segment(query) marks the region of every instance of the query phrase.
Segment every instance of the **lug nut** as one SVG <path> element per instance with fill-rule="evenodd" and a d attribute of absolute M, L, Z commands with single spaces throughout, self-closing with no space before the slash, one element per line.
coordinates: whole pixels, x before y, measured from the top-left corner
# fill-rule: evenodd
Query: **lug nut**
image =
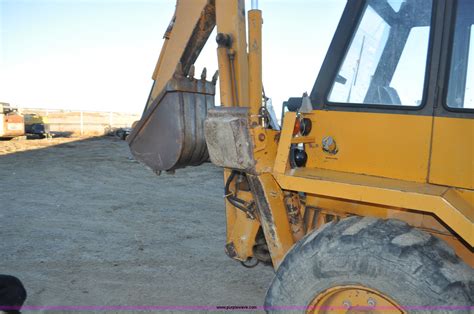
<path fill-rule="evenodd" d="M 374 307 L 376 306 L 376 302 L 373 298 L 369 298 L 367 301 L 367 303 L 370 307 Z"/>

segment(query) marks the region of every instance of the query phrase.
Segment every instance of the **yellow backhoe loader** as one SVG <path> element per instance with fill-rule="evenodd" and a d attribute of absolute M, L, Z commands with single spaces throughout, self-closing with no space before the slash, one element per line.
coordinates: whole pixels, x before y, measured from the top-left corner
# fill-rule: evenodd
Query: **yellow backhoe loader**
<path fill-rule="evenodd" d="M 209 160 L 224 170 L 227 228 L 225 251 L 229 257 L 250 268 L 260 262 L 271 266 L 277 271 L 264 301 L 266 311 L 370 313 L 474 311 L 474 224 L 474 0 L 348 0 L 326 57 L 311 93 L 291 98 L 285 104 L 285 115 L 280 127 L 266 104 L 262 84 L 262 13 L 254 0 L 250 11 L 245 11 L 244 0 L 178 0 L 174 16 L 164 36 L 165 40 L 153 77 L 154 83 L 142 117 L 127 139 L 134 157 L 157 173 L 174 171 L 187 166 L 197 166 Z M 208 81 L 206 70 L 196 79 L 193 65 L 215 26 L 219 72 Z M 215 85 L 219 78 L 221 106 L 214 105 Z"/>

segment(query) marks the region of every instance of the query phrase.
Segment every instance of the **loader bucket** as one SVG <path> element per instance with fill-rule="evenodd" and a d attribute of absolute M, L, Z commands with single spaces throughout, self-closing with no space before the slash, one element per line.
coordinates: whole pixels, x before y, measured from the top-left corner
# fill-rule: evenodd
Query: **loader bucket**
<path fill-rule="evenodd" d="M 147 108 L 127 139 L 132 153 L 135 159 L 149 167 L 155 172 L 170 171 L 188 166 L 196 166 L 208 161 L 209 156 L 204 135 L 204 122 L 208 110 L 214 107 L 215 84 L 202 79 L 201 80 L 175 75 L 168 83 L 164 90 Z"/>

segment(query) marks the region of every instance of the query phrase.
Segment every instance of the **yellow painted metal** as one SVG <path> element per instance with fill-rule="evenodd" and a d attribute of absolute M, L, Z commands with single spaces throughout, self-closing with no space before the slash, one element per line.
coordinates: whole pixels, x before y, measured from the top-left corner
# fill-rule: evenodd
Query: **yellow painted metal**
<path fill-rule="evenodd" d="M 45 124 L 49 123 L 49 120 L 47 116 L 42 116 L 35 113 L 31 114 L 27 113 L 28 114 L 23 114 L 24 122 L 24 123 L 26 126 L 36 124 Z"/>
<path fill-rule="evenodd" d="M 231 205 L 229 202 L 226 202 L 227 228 L 227 243 L 233 243 L 236 255 L 236 259 L 244 261 L 249 257 L 253 256 L 252 248 L 255 243 L 255 237 L 260 225 L 259 220 L 251 220 L 240 210 Z M 261 127 L 256 127 L 249 130 L 253 139 L 254 145 L 253 149 L 256 162 L 255 168 L 257 173 L 271 173 L 276 153 L 279 136 L 279 132 Z M 253 198 L 248 192 L 239 192 L 239 198 L 250 202 Z M 225 180 L 229 175 L 231 170 L 225 169 Z M 277 212 L 285 211 L 287 208 L 279 208 Z"/>
<path fill-rule="evenodd" d="M 290 149 L 292 141 L 293 131 L 294 126 L 296 119 L 296 113 L 292 112 L 287 112 L 285 116 L 281 133 L 274 166 L 274 173 L 279 174 L 284 174 L 288 167 L 288 162 Z"/>
<path fill-rule="evenodd" d="M 302 115 L 312 120 L 313 129 L 308 137 L 294 137 L 292 132 L 298 115 L 292 111 L 286 114 L 281 133 L 258 126 L 258 115 L 262 102 L 262 15 L 260 10 L 249 10 L 248 54 L 244 0 L 179 0 L 175 14 L 176 20 L 171 32 L 166 32 L 164 45 L 153 76 L 156 82 L 150 98 L 157 96 L 171 77 L 188 45 L 197 24 L 203 19 L 206 6 L 213 5 L 218 32 L 231 35 L 232 47 L 218 47 L 217 52 L 219 65 L 221 102 L 223 106 L 250 106 L 251 133 L 256 164 L 252 177 L 258 191 L 253 191 L 259 210 L 259 221 L 251 220 L 241 211 L 226 202 L 227 227 L 227 243 L 233 243 L 238 259 L 243 260 L 252 255 L 252 248 L 260 222 L 263 228 L 275 268 L 279 265 L 284 255 L 294 242 L 284 198 L 284 191 L 308 192 L 307 205 L 315 204 L 328 213 L 333 211 L 343 215 L 352 214 L 385 218 L 399 218 L 417 227 L 449 238 L 454 248 L 463 244 L 453 236 L 452 231 L 465 241 L 471 250 L 474 243 L 473 223 L 474 219 L 474 120 L 412 115 L 317 110 Z M 305 168 L 290 169 L 288 160 L 291 144 L 304 144 L 309 159 Z M 329 136 L 335 140 L 338 150 L 335 155 L 322 151 L 322 140 Z M 472 252 L 462 257 L 472 259 Z M 230 170 L 226 169 L 224 179 L 229 176 Z M 439 221 L 447 225 L 451 230 L 443 227 Z"/>
<path fill-rule="evenodd" d="M 260 10 L 250 10 L 248 13 L 249 37 L 249 51 L 248 55 L 249 65 L 249 97 L 250 101 L 249 105 L 251 118 L 250 116 L 251 125 L 257 125 L 259 122 L 259 112 L 262 105 L 262 92 L 263 88 L 262 77 L 262 14 Z"/>
<path fill-rule="evenodd" d="M 241 211 L 237 210 L 236 215 L 235 223 L 232 225 L 232 229 L 228 230 L 228 243 L 233 243 L 236 255 L 234 258 L 239 260 L 244 261 L 253 256 L 253 246 L 255 245 L 255 241 L 257 233 L 260 227 L 259 220 L 252 220 L 247 217 L 246 214 Z"/>
<path fill-rule="evenodd" d="M 307 167 L 312 168 L 316 167 L 326 169 L 384 177 L 419 182 L 427 182 L 432 122 L 432 117 L 428 116 L 334 111 L 318 111 L 307 117 L 312 119 L 313 129 L 310 135 L 315 138 L 315 144 L 307 146 L 308 160 Z M 337 154 L 329 154 L 320 149 L 323 138 L 331 135 L 336 142 L 338 149 Z"/>
<path fill-rule="evenodd" d="M 337 214 L 345 214 L 345 213 L 354 215 L 367 216 L 385 219 L 389 217 L 390 210 L 396 210 L 396 208 L 365 203 L 359 201 L 355 201 L 335 198 L 331 197 L 319 196 L 312 194 L 308 194 L 306 198 L 306 205 L 310 207 L 333 212 Z"/>
<path fill-rule="evenodd" d="M 378 204 L 371 204 L 358 201 L 328 197 L 323 197 L 310 194 L 306 198 L 306 202 L 307 206 L 316 208 L 331 212 L 337 215 L 345 215 L 343 214 L 366 216 L 387 219 L 398 219 L 406 222 L 415 227 L 429 230 L 433 232 L 439 233 L 452 236 L 451 232 L 447 229 L 431 214 L 422 213 L 417 211 L 412 211 L 401 208 L 386 206 Z"/>
<path fill-rule="evenodd" d="M 223 80 L 220 85 L 227 90 L 232 90 L 234 83 L 237 88 L 238 100 L 238 106 L 248 106 L 249 102 L 249 98 L 248 83 L 249 79 L 248 70 L 248 62 L 246 32 L 245 5 L 244 0 L 216 0 L 216 23 L 218 32 L 232 36 L 232 44 L 231 51 L 218 51 L 219 65 L 219 72 L 226 77 L 230 77 L 233 81 L 228 85 L 223 85 Z M 230 62 L 222 59 L 229 59 L 229 53 L 233 54 L 234 61 L 235 77 L 232 79 Z M 226 94 L 224 99 L 221 99 L 221 103 L 226 106 L 231 106 L 236 104 L 223 103 L 228 100 L 230 95 Z"/>
<path fill-rule="evenodd" d="M 433 139 L 430 169 L 429 181 L 436 184 L 446 185 L 470 189 L 474 189 L 474 119 L 447 118 L 445 117 L 434 117 Z"/>
<path fill-rule="evenodd" d="M 236 254 L 233 258 L 238 260 L 245 261 L 254 254 L 252 250 L 255 243 L 256 235 L 260 226 L 259 221 L 255 219 L 253 220 L 248 217 L 245 213 L 231 204 L 226 200 L 225 204 L 226 208 L 226 224 L 227 222 L 226 243 L 228 244 L 232 243 Z M 239 191 L 238 197 L 249 202 L 253 199 L 251 192 Z M 231 172 L 230 170 L 226 169 L 224 171 L 224 179 L 227 180 Z"/>
<path fill-rule="evenodd" d="M 306 200 L 306 208 L 309 212 L 304 216 L 308 215 L 307 226 L 308 233 L 326 223 L 329 215 L 342 218 L 351 215 L 355 215 L 373 217 L 384 219 L 396 219 L 407 222 L 410 225 L 441 239 L 449 244 L 455 251 L 458 256 L 467 264 L 474 268 L 474 252 L 468 247 L 432 214 L 392 207 L 370 204 L 333 198 L 323 197 L 312 195 L 307 195 Z"/>
<path fill-rule="evenodd" d="M 474 246 L 474 208 L 449 187 L 437 186 L 425 183 L 418 183 L 342 172 L 322 169 L 299 168 L 288 171 L 284 174 L 276 174 L 277 183 L 284 189 L 304 192 L 324 196 L 343 199 L 354 200 L 362 202 L 432 213 L 438 217 L 449 226 L 470 245 Z"/>
<path fill-rule="evenodd" d="M 229 49 L 222 47 L 218 48 L 219 67 L 221 83 L 221 104 L 225 105 L 236 105 L 232 97 L 233 86 L 237 84 L 239 104 L 237 105 L 250 107 L 250 122 L 252 126 L 251 133 L 254 145 L 253 150 L 256 163 L 255 168 L 256 173 L 270 173 L 273 169 L 278 142 L 278 132 L 259 127 L 258 115 L 262 102 L 262 43 L 261 36 L 262 18 L 261 11 L 253 10 L 249 11 L 249 54 L 246 53 L 247 47 L 245 39 L 245 17 L 241 15 L 244 9 L 244 1 L 230 0 L 217 0 L 216 5 L 218 33 L 231 34 L 233 41 L 231 54 L 235 54 L 234 65 L 236 77 L 232 77 L 231 65 L 229 61 Z M 275 182 L 271 175 L 265 175 L 258 178 L 259 185 L 264 187 L 264 199 L 255 201 L 267 204 L 263 207 L 269 209 L 265 212 L 270 216 L 270 220 L 259 218 L 268 242 L 270 251 L 274 265 L 277 267 L 286 252 L 293 244 L 293 239 L 283 199 L 282 191 Z M 237 255 L 241 257 L 247 256 L 250 249 L 250 242 L 241 241 L 241 246 L 237 239 L 248 229 L 252 238 L 258 229 L 253 223 L 243 220 L 243 225 L 236 226 L 241 223 L 235 215 L 242 215 L 231 205 L 227 203 L 226 208 L 228 215 L 228 232 L 231 231 L 227 241 L 233 241 Z"/>
<path fill-rule="evenodd" d="M 291 141 L 292 144 L 307 143 L 307 144 L 314 143 L 316 141 L 314 137 L 302 136 L 297 136 L 299 137 L 294 137 Z"/>
<path fill-rule="evenodd" d="M 202 15 L 206 8 L 209 4 L 209 0 L 181 0 L 177 3 L 174 22 L 171 31 L 165 34 L 165 41 L 155 68 L 153 75 L 155 83 L 150 96 L 149 103 L 153 101 L 161 92 L 173 75 L 187 47 L 194 44 L 191 41 L 193 33 L 201 18 L 209 18 Z"/>
<path fill-rule="evenodd" d="M 414 226 L 432 233 L 450 237 L 450 242 L 459 244 L 453 248 L 464 257 L 473 257 L 473 253 L 468 254 L 474 244 L 474 191 L 426 183 L 429 161 L 429 129 L 431 117 L 408 117 L 404 115 L 396 115 L 400 126 L 399 139 L 393 141 L 392 137 L 396 137 L 393 118 L 383 114 L 314 111 L 304 116 L 311 119 L 315 127 L 309 136 L 305 137 L 292 136 L 296 115 L 290 112 L 286 114 L 273 173 L 281 189 L 310 193 L 307 200 L 307 205 L 345 214 L 400 219 Z M 289 148 L 292 143 L 304 143 L 309 159 L 305 168 L 289 169 Z M 334 156 L 322 151 L 321 143 L 324 136 L 334 136 L 339 152 Z M 344 159 L 343 149 L 355 156 L 353 161 Z M 452 229 L 447 229 L 432 217 L 436 217 Z M 366 126 L 351 122 L 357 119 L 362 119 Z M 392 169 L 382 169 L 379 165 L 391 165 Z M 459 242 L 459 238 L 468 243 L 469 248 Z M 371 173 L 372 175 L 353 173 L 358 171 Z M 410 159 L 417 165 L 417 169 L 413 169 Z M 344 171 L 328 170 L 332 168 L 343 169 Z M 468 126 L 464 124 L 459 127 L 466 130 Z M 383 141 L 382 137 L 387 135 L 388 141 Z M 382 161 L 383 156 L 387 156 L 388 161 Z M 399 147 L 399 152 L 395 152 L 394 147 Z M 466 165 L 467 159 L 460 160 Z M 368 165 L 364 165 L 364 155 Z M 403 144 L 401 140 L 406 140 L 407 144 Z M 377 146 L 374 138 L 379 140 Z M 350 124 L 346 122 L 351 117 Z M 423 148 L 417 147 L 417 142 Z M 381 126 L 388 123 L 388 127 Z M 473 175 L 471 171 L 467 176 Z M 377 129 L 383 130 L 377 133 Z"/>
<path fill-rule="evenodd" d="M 349 285 L 347 286 L 336 286 L 331 288 L 316 296 L 308 306 L 306 313 L 318 313 L 320 314 L 327 313 L 406 313 L 400 305 L 388 296 L 380 292 L 370 288 L 356 285 Z"/>
<path fill-rule="evenodd" d="M 227 48 L 223 47 L 218 47 L 217 50 L 218 61 L 219 73 L 219 84 L 220 98 L 221 106 L 228 107 L 233 106 L 233 93 L 232 89 L 233 84 L 233 80 L 231 75 L 229 58 L 227 52 Z"/>
<path fill-rule="evenodd" d="M 158 78 L 158 74 L 162 66 L 163 60 L 165 57 L 169 40 L 170 39 L 171 29 L 168 29 L 165 34 L 164 36 L 164 40 L 157 63 L 156 63 L 154 71 L 152 75 L 152 78 L 155 82 Z M 175 15 L 172 20 L 173 22 L 175 19 Z"/>
<path fill-rule="evenodd" d="M 355 215 L 373 217 L 384 219 L 396 219 L 404 221 L 413 226 L 431 234 L 449 243 L 453 248 L 458 256 L 459 256 L 468 264 L 474 267 L 474 253 L 437 218 L 433 214 L 393 207 L 385 206 L 377 204 L 370 204 L 357 201 L 346 200 L 328 197 L 323 197 L 309 194 L 306 198 L 306 205 L 311 209 L 316 208 L 319 213 L 330 213 L 342 217 L 349 215 Z M 308 229 L 311 230 L 313 226 L 310 224 Z M 312 218 L 310 215 L 309 219 L 310 223 Z"/>
<path fill-rule="evenodd" d="M 218 47 L 217 51 L 219 71 L 220 89 L 220 98 L 222 106 L 248 106 L 249 102 L 249 71 L 246 35 L 245 5 L 243 0 L 216 0 L 216 21 L 218 33 L 230 35 L 232 39 L 232 45 L 230 48 L 224 47 Z M 255 237 L 260 225 L 258 221 L 249 219 L 243 212 L 226 201 L 227 233 L 227 243 L 232 243 L 237 254 L 234 258 L 244 261 L 249 257 L 253 256 L 252 248 L 255 243 Z M 225 168 L 224 173 L 224 178 L 226 181 L 230 174 L 231 170 Z M 247 197 L 245 193 L 240 193 L 238 196 L 249 201 L 251 197 Z M 233 95 L 236 87 L 238 95 Z M 231 57 L 233 60 L 231 64 Z"/>
<path fill-rule="evenodd" d="M 293 236 L 290 226 L 288 217 L 284 202 L 284 197 L 283 192 L 271 174 L 266 173 L 258 176 L 247 175 L 254 195 L 254 199 L 257 203 L 259 218 L 272 259 L 273 265 L 276 269 L 280 264 L 287 251 L 291 248 L 294 243 Z"/>
<path fill-rule="evenodd" d="M 250 129 L 251 136 L 252 136 L 254 145 L 253 150 L 256 163 L 255 167 L 256 173 L 265 173 L 263 172 L 271 173 L 273 170 L 280 133 L 274 130 L 267 129 L 259 126 L 254 128 Z"/>

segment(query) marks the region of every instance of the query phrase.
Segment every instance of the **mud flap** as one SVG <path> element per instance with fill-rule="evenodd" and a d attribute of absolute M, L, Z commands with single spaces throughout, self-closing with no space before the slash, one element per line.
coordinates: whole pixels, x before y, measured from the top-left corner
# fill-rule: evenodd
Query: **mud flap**
<path fill-rule="evenodd" d="M 170 171 L 188 166 L 194 166 L 199 165 L 209 160 L 209 156 L 204 135 L 204 123 L 208 110 L 214 107 L 215 86 L 210 82 L 175 75 L 168 83 L 165 89 L 146 110 L 127 139 L 132 153 L 135 159 L 149 167 L 155 172 Z"/>

